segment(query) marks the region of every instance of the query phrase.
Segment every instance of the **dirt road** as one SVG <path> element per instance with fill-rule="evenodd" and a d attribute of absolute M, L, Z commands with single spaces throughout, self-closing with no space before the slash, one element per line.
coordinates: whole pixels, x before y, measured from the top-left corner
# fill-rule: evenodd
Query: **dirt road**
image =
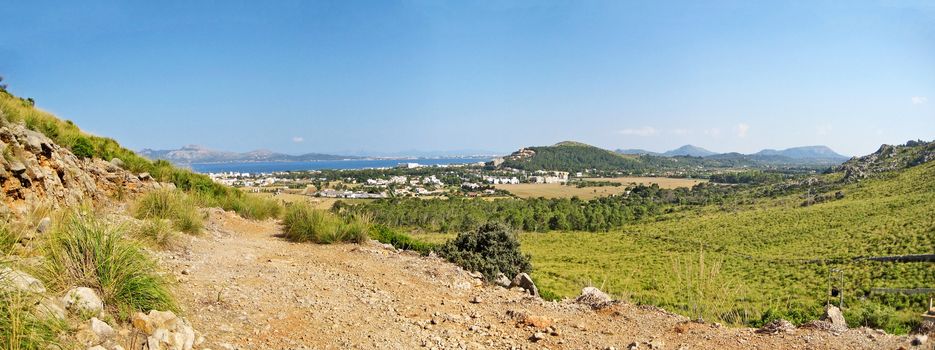
<path fill-rule="evenodd" d="M 337 349 L 354 348 L 409 349 L 420 348 L 457 349 L 627 349 L 630 344 L 639 342 L 639 349 L 827 349 L 896 348 L 909 345 L 904 337 L 894 337 L 871 330 L 851 330 L 838 336 L 822 331 L 800 329 L 777 335 L 756 334 L 753 329 L 730 328 L 692 322 L 654 308 L 622 304 L 596 311 L 587 306 L 566 302 L 546 302 L 517 291 L 483 284 L 459 268 L 436 258 L 425 258 L 384 248 L 380 244 L 348 245 L 323 245 L 290 243 L 276 236 L 280 230 L 275 222 L 252 222 L 219 210 L 211 210 L 205 235 L 195 238 L 184 250 L 163 254 L 160 259 L 179 277 L 178 292 L 187 317 L 207 340 L 202 349 Z"/>

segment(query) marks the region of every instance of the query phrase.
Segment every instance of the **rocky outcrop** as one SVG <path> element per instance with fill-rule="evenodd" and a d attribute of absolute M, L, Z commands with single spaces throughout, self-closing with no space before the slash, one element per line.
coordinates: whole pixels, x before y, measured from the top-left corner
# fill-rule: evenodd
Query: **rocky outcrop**
<path fill-rule="evenodd" d="M 36 207 L 45 206 L 56 208 L 75 206 L 87 201 L 103 202 L 118 193 L 129 194 L 137 193 L 155 187 L 155 182 L 142 180 L 137 176 L 119 167 L 117 162 L 110 162 L 98 159 L 81 159 L 73 154 L 67 149 L 56 144 L 43 134 L 26 128 L 18 124 L 7 124 L 0 127 L 0 192 L 0 216 L 23 216 Z"/>
<path fill-rule="evenodd" d="M 897 170 L 919 165 L 930 161 L 935 160 L 935 142 L 910 141 L 905 144 L 896 146 L 884 144 L 874 153 L 861 157 L 854 157 L 833 170 L 844 173 L 844 179 L 851 182 L 875 176 L 880 173 Z"/>
<path fill-rule="evenodd" d="M 164 311 L 152 310 L 148 314 L 140 313 L 135 313 L 131 319 L 132 325 L 146 336 L 146 348 L 150 350 L 168 349 L 175 350 L 188 350 L 192 349 L 194 345 L 203 341 L 196 333 L 189 322 L 185 318 L 180 318 L 170 311 Z"/>

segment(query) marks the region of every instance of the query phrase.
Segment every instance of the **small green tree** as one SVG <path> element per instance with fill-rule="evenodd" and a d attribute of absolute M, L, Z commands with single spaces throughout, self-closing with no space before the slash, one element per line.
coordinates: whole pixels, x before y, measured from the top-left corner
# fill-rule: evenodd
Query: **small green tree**
<path fill-rule="evenodd" d="M 479 271 L 489 280 L 495 279 L 500 272 L 511 278 L 521 272 L 529 272 L 532 268 L 529 256 L 521 253 L 519 240 L 509 227 L 500 223 L 488 223 L 473 231 L 460 233 L 457 237 L 445 244 L 440 250 L 440 255 L 469 271 Z"/>
<path fill-rule="evenodd" d="M 71 148 L 73 154 L 81 158 L 91 158 L 94 154 L 94 150 L 92 145 L 89 139 L 83 136 L 77 138 Z"/>

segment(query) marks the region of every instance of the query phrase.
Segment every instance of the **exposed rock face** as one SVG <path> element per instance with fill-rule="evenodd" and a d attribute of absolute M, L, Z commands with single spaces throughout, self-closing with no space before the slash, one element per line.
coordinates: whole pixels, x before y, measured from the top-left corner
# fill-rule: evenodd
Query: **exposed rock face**
<path fill-rule="evenodd" d="M 76 287 L 69 290 L 61 300 L 68 310 L 80 314 L 88 314 L 97 315 L 102 311 L 104 306 L 102 301 L 93 289 L 85 287 Z"/>
<path fill-rule="evenodd" d="M 4 267 L 0 267 L 0 291 L 15 291 L 31 293 L 44 293 L 46 289 L 42 282 L 26 273 L 8 268 Z"/>
<path fill-rule="evenodd" d="M 529 275 L 525 273 L 518 273 L 512 281 L 511 287 L 519 287 L 525 290 L 530 294 L 534 296 L 539 296 L 538 290 L 536 286 Z"/>
<path fill-rule="evenodd" d="M 10 215 L 23 216 L 33 208 L 46 205 L 56 208 L 78 205 L 86 200 L 100 201 L 105 200 L 118 191 L 129 194 L 137 193 L 149 187 L 153 187 L 152 182 L 142 180 L 112 163 L 98 159 L 80 159 L 42 134 L 17 124 L 0 126 L 0 151 L 3 155 L 0 159 L 0 216 Z"/>
<path fill-rule="evenodd" d="M 610 296 L 595 287 L 586 287 L 582 289 L 581 294 L 575 300 L 575 302 L 591 306 L 593 308 L 600 308 L 612 302 Z"/>
<path fill-rule="evenodd" d="M 151 310 L 149 314 L 137 313 L 131 317 L 131 321 L 134 327 L 146 335 L 146 345 L 148 349 L 153 350 L 165 349 L 178 350 L 190 350 L 195 345 L 196 339 L 196 335 L 194 330 L 187 320 L 178 317 L 173 313 L 169 311 L 165 311 Z"/>
<path fill-rule="evenodd" d="M 935 142 L 910 141 L 905 144 L 897 146 L 889 145 L 883 145 L 874 153 L 861 157 L 856 157 L 839 166 L 835 170 L 844 172 L 844 179 L 847 181 L 858 181 L 862 179 L 871 177 L 877 174 L 900 169 L 919 165 L 930 161 L 935 160 Z"/>
<path fill-rule="evenodd" d="M 844 331 L 848 328 L 845 320 L 841 311 L 838 307 L 831 305 L 826 306 L 824 315 L 822 320 L 830 323 L 831 329 L 833 331 Z"/>

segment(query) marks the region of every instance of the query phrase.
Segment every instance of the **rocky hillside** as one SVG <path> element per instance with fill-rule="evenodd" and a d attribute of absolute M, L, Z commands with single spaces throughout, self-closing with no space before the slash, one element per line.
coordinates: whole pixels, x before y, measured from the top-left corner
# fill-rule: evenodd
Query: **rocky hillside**
<path fill-rule="evenodd" d="M 876 176 L 883 173 L 915 166 L 935 160 L 935 141 L 927 142 L 920 140 L 916 141 L 910 141 L 902 145 L 883 145 L 875 152 L 865 156 L 852 158 L 833 170 L 836 172 L 843 172 L 845 181 L 855 181 Z"/>
<path fill-rule="evenodd" d="M 115 198 L 162 186 L 146 174 L 134 174 L 122 168 L 123 162 L 115 158 L 109 162 L 99 159 L 79 158 L 67 149 L 58 145 L 43 134 L 26 128 L 22 124 L 7 124 L 0 127 L 0 152 L 4 155 L 0 159 L 0 185 L 3 195 L 0 199 L 0 216 L 22 216 L 39 207 L 59 208 L 76 206 L 86 202 L 103 202 Z"/>

